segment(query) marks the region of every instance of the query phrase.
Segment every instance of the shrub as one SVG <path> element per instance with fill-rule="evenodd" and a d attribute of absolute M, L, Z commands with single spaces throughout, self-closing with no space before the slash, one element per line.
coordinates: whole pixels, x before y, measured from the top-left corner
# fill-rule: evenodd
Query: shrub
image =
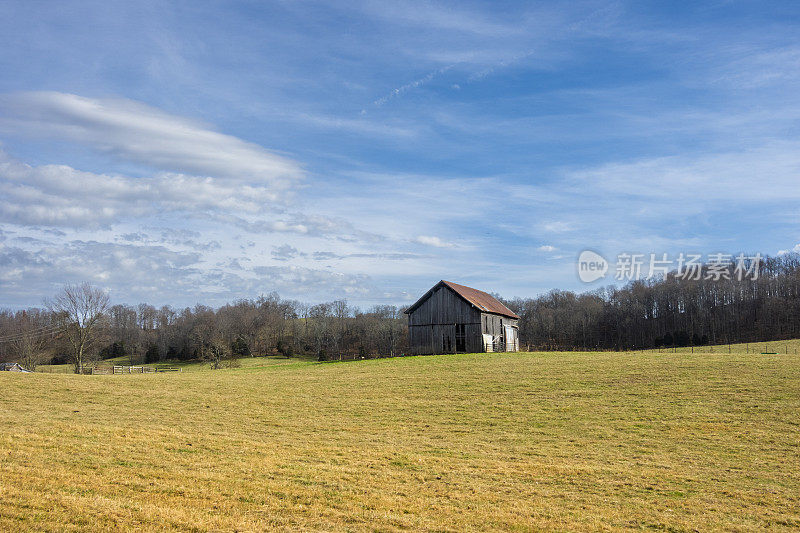
<path fill-rule="evenodd" d="M 145 354 L 145 363 L 154 363 L 160 361 L 160 353 L 158 347 L 155 345 L 150 345 L 147 350 Z"/>
<path fill-rule="evenodd" d="M 277 349 L 280 354 L 288 358 L 293 356 L 293 347 L 289 344 L 286 343 L 282 340 L 278 340 L 277 345 Z"/>
<path fill-rule="evenodd" d="M 247 357 L 251 356 L 251 351 L 249 346 L 246 340 L 242 337 L 237 337 L 237 339 L 232 342 L 231 347 L 231 351 L 234 356 L 239 357 Z"/>

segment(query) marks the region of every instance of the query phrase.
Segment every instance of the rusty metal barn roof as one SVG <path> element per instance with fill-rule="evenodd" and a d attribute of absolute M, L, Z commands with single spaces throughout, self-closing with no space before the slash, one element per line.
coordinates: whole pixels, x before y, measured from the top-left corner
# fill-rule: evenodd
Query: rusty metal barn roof
<path fill-rule="evenodd" d="M 478 309 L 483 312 L 501 315 L 516 319 L 520 319 L 517 315 L 494 297 L 487 293 L 473 288 L 442 280 L 422 296 L 418 301 L 408 308 L 405 312 L 410 313 L 414 311 L 420 305 L 439 287 L 443 285 L 448 287 L 469 303 Z"/>

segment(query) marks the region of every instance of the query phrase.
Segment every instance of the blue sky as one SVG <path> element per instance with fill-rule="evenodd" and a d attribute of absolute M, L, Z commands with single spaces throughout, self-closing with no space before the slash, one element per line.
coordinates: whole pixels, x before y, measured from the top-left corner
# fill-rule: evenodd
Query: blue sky
<path fill-rule="evenodd" d="M 108 289 L 116 302 L 182 305 L 215 304 L 270 292 L 310 302 L 344 297 L 362 308 L 377 303 L 407 304 L 441 278 L 512 296 L 532 296 L 554 288 L 584 290 L 574 271 L 577 255 L 587 247 L 611 258 L 620 253 L 777 253 L 800 248 L 800 45 L 797 40 L 800 9 L 795 2 L 485 2 L 105 2 L 1 2 L 0 20 L 0 307 L 37 305 L 66 282 L 89 281 Z"/>

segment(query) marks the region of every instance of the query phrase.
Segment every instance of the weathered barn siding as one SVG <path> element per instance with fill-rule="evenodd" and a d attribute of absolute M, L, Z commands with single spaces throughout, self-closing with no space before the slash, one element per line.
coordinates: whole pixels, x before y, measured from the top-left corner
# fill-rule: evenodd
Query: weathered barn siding
<path fill-rule="evenodd" d="M 0 363 L 0 371 L 21 372 L 30 372 L 27 370 L 17 363 Z"/>
<path fill-rule="evenodd" d="M 452 287 L 472 298 L 477 294 L 485 311 L 486 305 L 501 312 L 513 315 L 511 311 L 486 293 L 447 282 L 441 282 L 409 309 L 409 345 L 411 353 L 418 354 L 499 351 L 518 351 L 517 319 L 492 312 L 484 312 Z"/>
<path fill-rule="evenodd" d="M 431 296 L 409 315 L 409 341 L 414 353 L 421 354 L 448 353 L 459 351 L 467 352 L 484 351 L 482 346 L 480 312 L 447 287 L 439 287 Z M 457 331 L 457 325 L 463 326 L 464 347 L 457 346 L 462 331 Z"/>
<path fill-rule="evenodd" d="M 503 345 L 500 349 L 507 351 L 518 351 L 519 347 L 518 336 L 518 320 L 494 314 L 481 313 L 482 331 L 483 334 L 491 335 L 496 345 L 488 350 L 493 351 L 497 350 L 497 343 L 502 343 Z M 510 325 L 513 329 L 512 338 L 508 338 L 506 329 Z"/>

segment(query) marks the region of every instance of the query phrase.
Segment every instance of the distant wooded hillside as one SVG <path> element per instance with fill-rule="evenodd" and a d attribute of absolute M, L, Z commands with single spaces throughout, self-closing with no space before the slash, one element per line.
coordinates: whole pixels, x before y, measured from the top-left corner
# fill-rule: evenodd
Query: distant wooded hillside
<path fill-rule="evenodd" d="M 519 324 L 521 342 L 537 349 L 638 349 L 665 346 L 683 346 L 779 340 L 800 337 L 800 255 L 794 253 L 762 259 L 757 278 L 709 279 L 708 266 L 703 266 L 697 279 L 685 279 L 673 273 L 659 279 L 633 282 L 623 288 L 611 287 L 581 294 L 556 290 L 538 298 L 503 300 L 521 319 Z"/>

